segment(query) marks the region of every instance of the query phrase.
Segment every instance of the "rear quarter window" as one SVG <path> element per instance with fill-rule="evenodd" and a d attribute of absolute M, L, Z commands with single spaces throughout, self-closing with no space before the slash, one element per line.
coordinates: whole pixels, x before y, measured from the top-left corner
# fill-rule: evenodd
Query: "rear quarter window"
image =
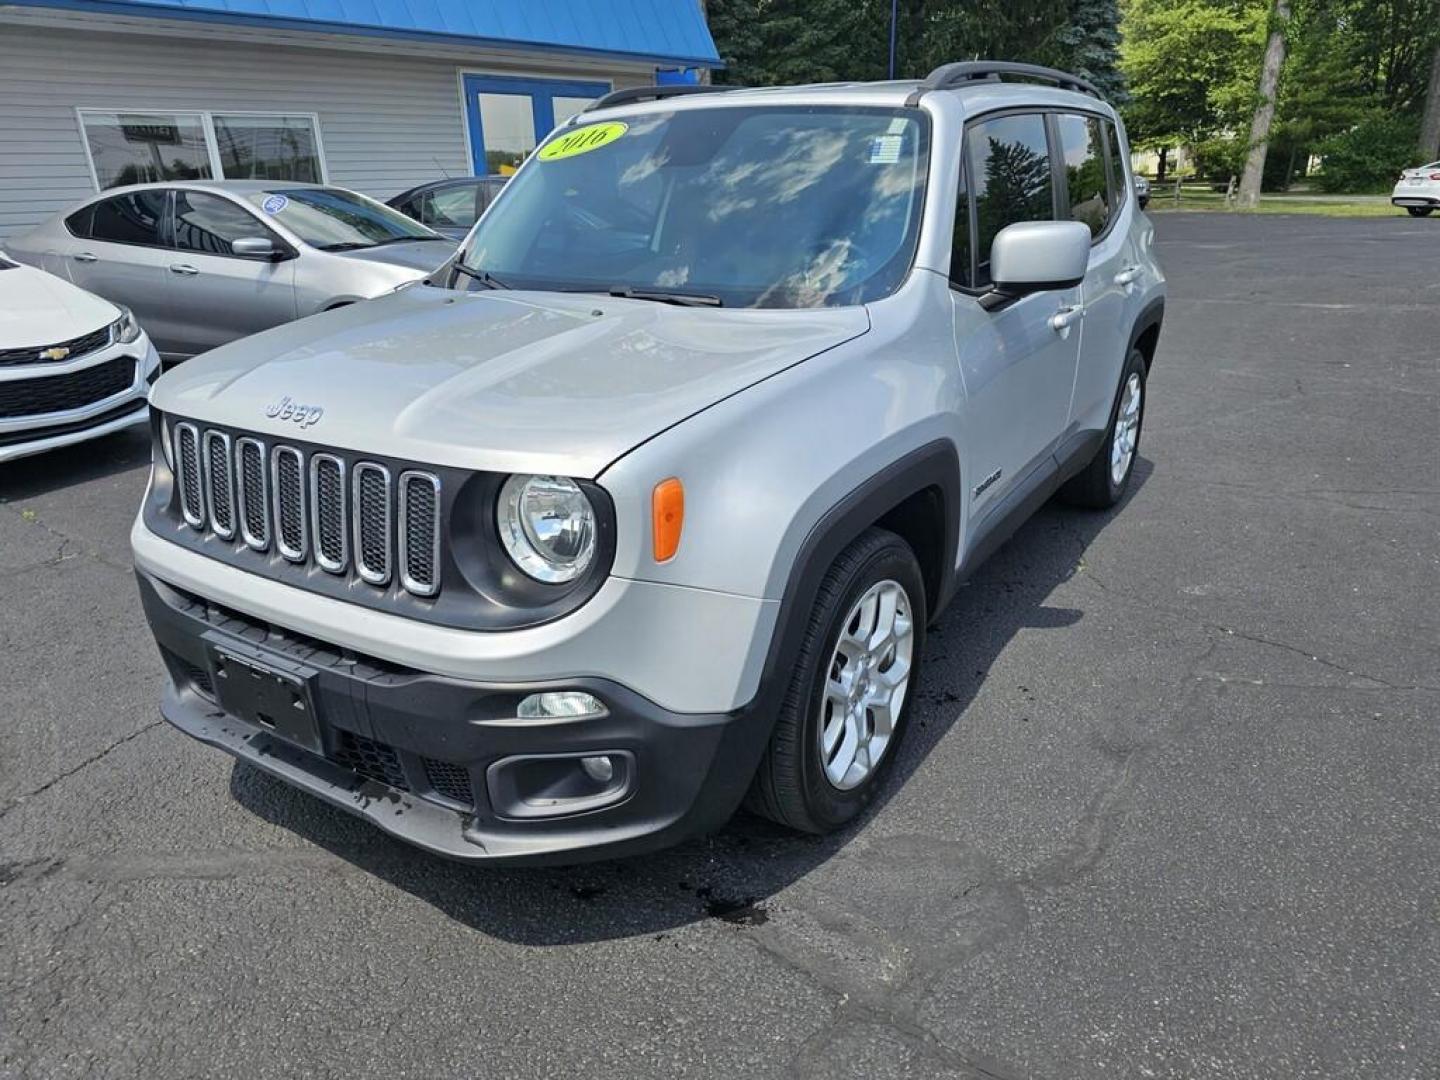
<path fill-rule="evenodd" d="M 68 216 L 65 220 L 66 229 L 74 236 L 78 238 L 91 238 L 91 229 L 94 213 L 94 204 L 82 208 Z"/>

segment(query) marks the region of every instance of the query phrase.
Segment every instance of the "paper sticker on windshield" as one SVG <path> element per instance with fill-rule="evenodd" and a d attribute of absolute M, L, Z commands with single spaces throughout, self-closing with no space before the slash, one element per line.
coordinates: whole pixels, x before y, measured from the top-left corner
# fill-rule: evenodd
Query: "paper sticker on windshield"
<path fill-rule="evenodd" d="M 539 151 L 538 156 L 541 161 L 551 161 L 576 156 L 602 147 L 620 138 L 628 129 L 628 125 L 621 122 L 608 122 L 585 126 L 569 132 L 549 142 Z"/>
<path fill-rule="evenodd" d="M 869 153 L 867 160 L 869 164 L 896 164 L 899 160 L 904 136 L 887 134 L 871 138 Z"/>
<path fill-rule="evenodd" d="M 272 194 L 265 199 L 262 203 L 262 208 L 265 213 L 272 215 L 277 214 L 284 210 L 288 205 L 288 197 L 278 194 Z"/>

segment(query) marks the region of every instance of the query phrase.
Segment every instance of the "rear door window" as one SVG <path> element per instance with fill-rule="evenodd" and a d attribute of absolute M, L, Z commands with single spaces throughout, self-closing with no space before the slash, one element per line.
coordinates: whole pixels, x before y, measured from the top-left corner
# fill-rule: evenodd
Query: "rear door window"
<path fill-rule="evenodd" d="M 159 189 L 148 189 L 116 196 L 101 201 L 95 205 L 90 235 L 92 239 L 116 243 L 146 246 L 162 246 L 161 227 L 167 192 Z"/>
<path fill-rule="evenodd" d="M 1099 236 L 1107 229 L 1115 201 L 1110 186 L 1104 135 L 1099 118 L 1060 113 L 1056 119 L 1065 172 L 1068 201 L 1066 217 L 1087 225 L 1093 238 Z"/>
<path fill-rule="evenodd" d="M 233 255 L 233 243 L 236 239 L 261 237 L 270 239 L 278 245 L 279 241 L 251 214 L 223 197 L 194 191 L 177 190 L 175 196 L 174 239 L 178 250 L 226 256 Z"/>
<path fill-rule="evenodd" d="M 996 235 L 1007 226 L 1018 222 L 1050 220 L 1054 215 L 1055 205 L 1052 166 L 1045 119 L 1041 114 L 1013 114 L 975 123 L 967 134 L 968 178 L 975 203 L 976 217 L 974 248 L 978 261 L 975 285 L 980 288 L 990 283 L 989 267 L 990 249 Z"/>

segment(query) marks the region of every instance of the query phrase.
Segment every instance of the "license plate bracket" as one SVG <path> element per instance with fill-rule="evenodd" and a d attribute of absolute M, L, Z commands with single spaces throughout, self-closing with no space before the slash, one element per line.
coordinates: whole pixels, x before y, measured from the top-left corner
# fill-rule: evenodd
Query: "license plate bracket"
<path fill-rule="evenodd" d="M 323 744 L 309 679 L 301 675 L 279 670 L 253 658 L 217 646 L 213 651 L 216 693 L 219 704 L 226 712 L 292 744 L 316 754 L 323 754 Z"/>

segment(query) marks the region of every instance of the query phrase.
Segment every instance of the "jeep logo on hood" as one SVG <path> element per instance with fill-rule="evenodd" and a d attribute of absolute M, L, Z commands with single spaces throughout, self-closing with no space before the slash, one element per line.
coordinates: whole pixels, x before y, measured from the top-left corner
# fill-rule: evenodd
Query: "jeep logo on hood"
<path fill-rule="evenodd" d="M 265 416 L 295 422 L 302 428 L 311 427 L 321 419 L 325 410 L 319 406 L 298 404 L 287 395 L 265 408 Z"/>

